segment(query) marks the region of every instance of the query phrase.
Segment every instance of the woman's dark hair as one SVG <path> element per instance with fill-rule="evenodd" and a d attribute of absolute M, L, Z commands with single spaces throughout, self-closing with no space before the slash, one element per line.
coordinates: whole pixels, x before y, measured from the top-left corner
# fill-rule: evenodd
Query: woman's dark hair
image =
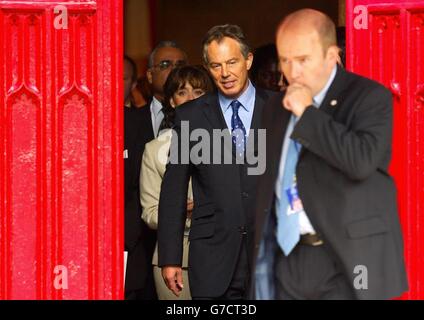
<path fill-rule="evenodd" d="M 211 92 L 215 89 L 212 81 L 209 75 L 203 66 L 191 66 L 189 65 L 176 68 L 171 71 L 164 85 L 164 100 L 163 105 L 164 119 L 162 122 L 159 130 L 174 127 L 175 109 L 171 106 L 170 101 L 173 95 L 180 89 L 184 87 L 187 81 L 194 89 L 200 88 L 205 91 L 205 93 Z"/>

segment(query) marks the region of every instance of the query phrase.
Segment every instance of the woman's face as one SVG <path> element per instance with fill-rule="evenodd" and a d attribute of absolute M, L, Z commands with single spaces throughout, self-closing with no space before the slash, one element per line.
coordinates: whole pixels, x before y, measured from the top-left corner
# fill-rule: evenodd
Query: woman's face
<path fill-rule="evenodd" d="M 197 98 L 205 94 L 204 90 L 200 88 L 193 88 L 190 83 L 186 82 L 185 85 L 176 91 L 171 98 L 170 104 L 174 108 L 186 102 Z"/>

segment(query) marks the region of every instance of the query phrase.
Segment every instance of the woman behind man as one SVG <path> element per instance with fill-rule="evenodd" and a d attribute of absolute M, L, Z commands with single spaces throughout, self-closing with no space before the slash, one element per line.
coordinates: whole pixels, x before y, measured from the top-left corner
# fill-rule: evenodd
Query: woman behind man
<path fill-rule="evenodd" d="M 159 129 L 160 133 L 156 139 L 146 144 L 143 156 L 140 177 L 140 199 L 143 209 L 142 218 L 150 228 L 157 229 L 158 223 L 158 209 L 161 184 L 165 171 L 170 145 L 175 112 L 174 108 L 186 102 L 197 98 L 206 93 L 213 91 L 213 84 L 204 68 L 195 66 L 184 66 L 173 70 L 168 77 L 164 87 L 164 119 Z M 152 260 L 155 284 L 159 300 L 175 300 L 173 299 L 186 300 L 191 299 L 189 286 L 187 269 L 188 259 L 188 233 L 190 225 L 191 212 L 193 208 L 192 190 L 190 182 L 188 193 L 187 206 L 187 216 L 186 227 L 183 246 L 184 247 L 182 267 L 183 269 L 183 278 L 185 285 L 178 298 L 166 287 L 161 274 L 161 269 L 157 266 L 158 262 L 157 246 Z"/>

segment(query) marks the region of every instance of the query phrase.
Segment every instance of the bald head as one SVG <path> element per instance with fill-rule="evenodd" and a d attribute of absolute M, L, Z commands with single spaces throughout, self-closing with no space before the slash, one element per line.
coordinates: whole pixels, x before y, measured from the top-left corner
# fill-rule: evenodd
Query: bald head
<path fill-rule="evenodd" d="M 301 85 L 309 88 L 313 96 L 317 94 L 323 89 L 329 78 L 338 60 L 338 48 L 336 44 L 335 27 L 330 18 L 318 11 L 309 9 L 305 9 L 295 12 L 287 16 L 278 27 L 276 41 L 280 68 L 290 85 L 295 84 Z"/>
<path fill-rule="evenodd" d="M 325 53 L 329 47 L 337 45 L 336 32 L 336 27 L 332 20 L 325 14 L 319 11 L 311 9 L 301 9 L 290 14 L 283 19 L 277 29 L 277 38 L 285 32 L 303 33 L 307 33 L 316 31 L 318 35 L 321 44 Z"/>

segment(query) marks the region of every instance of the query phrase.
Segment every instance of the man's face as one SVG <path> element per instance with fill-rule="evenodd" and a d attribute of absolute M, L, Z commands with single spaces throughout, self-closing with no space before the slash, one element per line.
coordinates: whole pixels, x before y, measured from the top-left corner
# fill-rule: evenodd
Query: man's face
<path fill-rule="evenodd" d="M 279 83 L 281 75 L 278 68 L 278 63 L 274 61 L 268 61 L 258 72 L 256 81 L 257 86 L 263 88 L 274 91 L 280 91 L 280 87 Z"/>
<path fill-rule="evenodd" d="M 135 85 L 135 84 L 132 79 L 133 75 L 133 72 L 131 64 L 126 60 L 124 59 L 123 73 L 124 85 L 124 104 L 128 102 L 130 97 L 131 92 Z"/>
<path fill-rule="evenodd" d="M 248 71 L 252 64 L 253 56 L 250 52 L 246 60 L 243 55 L 239 43 L 232 38 L 224 37 L 219 44 L 217 41 L 212 41 L 209 45 L 207 49 L 208 63 L 207 67 L 219 91 L 226 97 L 236 99 L 244 92 L 248 85 Z"/>
<path fill-rule="evenodd" d="M 147 77 L 149 82 L 152 86 L 153 93 L 161 102 L 163 99 L 163 87 L 169 74 L 174 67 L 178 66 L 182 66 L 187 63 L 185 54 L 179 49 L 171 47 L 164 47 L 157 50 L 154 56 L 153 65 L 154 66 L 147 71 Z"/>
<path fill-rule="evenodd" d="M 318 34 L 315 30 L 297 30 L 280 30 L 277 36 L 276 44 L 279 57 L 280 67 L 290 85 L 295 83 L 303 85 L 309 88 L 314 96 L 322 90 L 328 80 L 332 70 L 336 62 L 334 54 L 334 48 L 330 47 L 325 54 L 324 52 Z"/>

